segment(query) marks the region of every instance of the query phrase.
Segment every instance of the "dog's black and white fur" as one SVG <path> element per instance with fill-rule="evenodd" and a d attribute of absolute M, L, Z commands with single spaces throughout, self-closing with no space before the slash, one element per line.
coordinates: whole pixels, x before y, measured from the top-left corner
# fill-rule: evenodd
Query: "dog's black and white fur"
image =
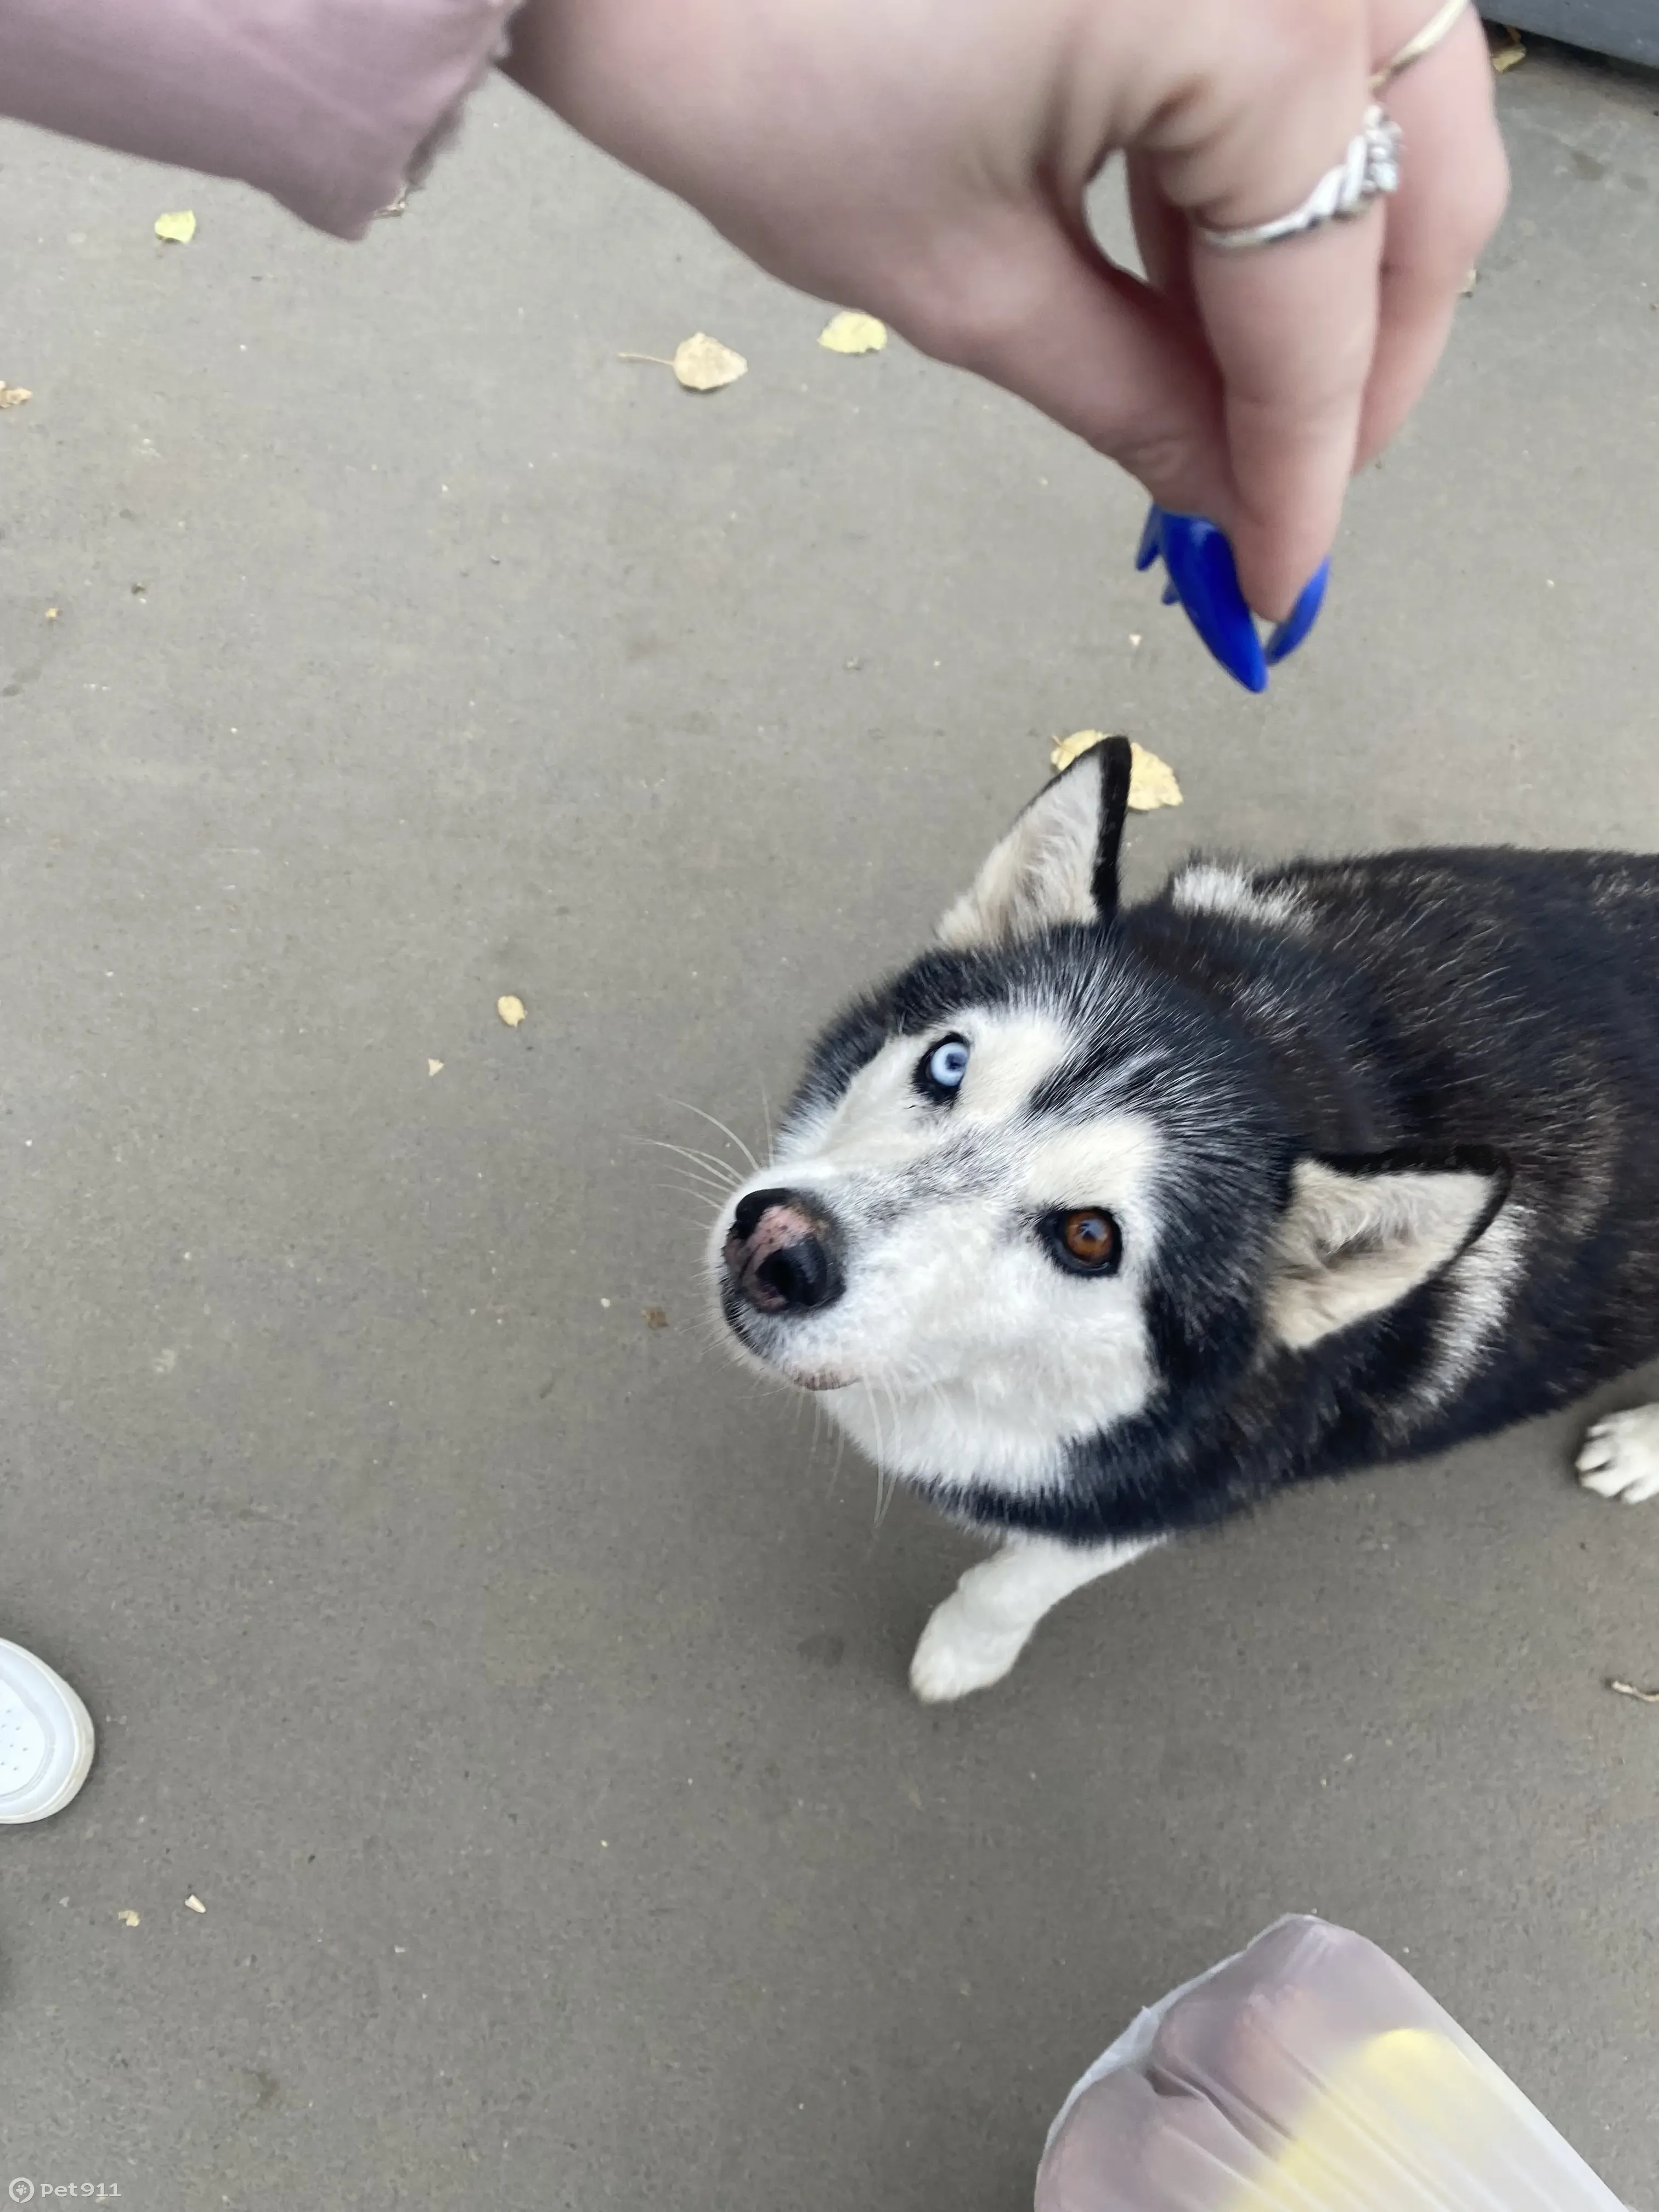
<path fill-rule="evenodd" d="M 1179 1530 L 1216 1521 L 1288 1484 L 1447 1447 L 1569 1401 L 1659 1351 L 1659 860 L 1607 854 L 1433 849 L 1263 869 L 1189 861 L 1150 903 L 1120 911 L 1115 884 L 1130 752 L 1115 738 L 1087 754 L 1032 803 L 940 927 L 937 946 L 836 1020 L 818 1043 L 767 1170 L 723 1213 L 709 1255 L 724 1317 L 749 1358 L 823 1400 L 884 1469 L 1001 1542 L 932 1616 L 911 1669 L 919 1695 L 947 1698 L 1000 1679 L 1056 1600 Z M 1598 1422 L 1577 1462 L 1587 1487 L 1634 1501 L 1659 1494 L 1659 1407 Z"/>

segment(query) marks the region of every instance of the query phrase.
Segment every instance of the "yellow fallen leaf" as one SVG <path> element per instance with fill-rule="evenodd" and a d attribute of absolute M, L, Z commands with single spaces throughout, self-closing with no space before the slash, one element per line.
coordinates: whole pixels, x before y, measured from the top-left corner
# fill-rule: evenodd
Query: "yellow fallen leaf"
<path fill-rule="evenodd" d="M 429 1077 L 434 1077 L 443 1070 L 444 1063 L 440 1060 L 428 1057 L 427 1064 Z"/>
<path fill-rule="evenodd" d="M 1492 43 L 1492 62 L 1494 71 L 1502 74 L 1515 67 L 1525 59 L 1527 50 L 1516 28 L 1507 26 L 1492 27 L 1488 34 Z"/>
<path fill-rule="evenodd" d="M 33 396 L 32 391 L 27 388 L 9 386 L 0 381 L 0 409 L 10 409 L 21 406 L 29 401 Z"/>
<path fill-rule="evenodd" d="M 744 357 L 704 333 L 698 332 L 679 344 L 672 361 L 674 372 L 682 386 L 699 392 L 718 390 L 737 380 L 747 372 L 748 364 Z"/>
<path fill-rule="evenodd" d="M 1165 761 L 1132 740 L 1132 769 L 1127 805 L 1137 811 L 1182 805 L 1182 798 L 1176 775 Z M 1056 775 L 1107 738 L 1108 733 L 1095 730 L 1084 730 L 1054 738 L 1051 747 L 1050 763 Z"/>
<path fill-rule="evenodd" d="M 1096 745 L 1105 741 L 1108 733 L 1086 728 L 1054 739 L 1051 746 L 1050 766 L 1057 775 Z"/>
<path fill-rule="evenodd" d="M 1174 772 L 1164 760 L 1132 740 L 1132 768 L 1127 804 L 1131 810 L 1147 811 L 1182 805 L 1182 794 Z"/>
<path fill-rule="evenodd" d="M 861 355 L 883 349 L 888 342 L 886 326 L 875 317 L 853 310 L 838 313 L 819 335 L 818 345 L 824 349 L 844 355 Z"/>
<path fill-rule="evenodd" d="M 681 343 L 672 358 L 635 351 L 622 351 L 617 357 L 624 362 L 647 363 L 672 368 L 682 386 L 699 392 L 718 390 L 737 380 L 747 372 L 748 364 L 744 357 L 701 331 Z"/>
<path fill-rule="evenodd" d="M 522 1000 L 516 994 L 502 994 L 497 1000 L 496 1010 L 500 1019 L 507 1026 L 516 1028 L 526 1019 L 526 1009 Z"/>
<path fill-rule="evenodd" d="M 166 242 L 187 243 L 192 240 L 198 225 L 192 210 L 179 210 L 161 214 L 155 221 L 154 227 L 155 236 Z"/>
<path fill-rule="evenodd" d="M 185 1903 L 186 1908 L 198 1914 L 204 1914 L 207 1909 L 204 1902 L 193 1893 L 187 1895 Z"/>
<path fill-rule="evenodd" d="M 50 622 L 58 620 L 60 610 L 55 606 L 48 608 L 46 611 L 44 619 Z"/>
<path fill-rule="evenodd" d="M 137 1928 L 140 1923 L 140 1917 L 137 1911 L 128 1908 L 124 1908 L 118 1911 L 116 1917 L 130 1928 Z"/>

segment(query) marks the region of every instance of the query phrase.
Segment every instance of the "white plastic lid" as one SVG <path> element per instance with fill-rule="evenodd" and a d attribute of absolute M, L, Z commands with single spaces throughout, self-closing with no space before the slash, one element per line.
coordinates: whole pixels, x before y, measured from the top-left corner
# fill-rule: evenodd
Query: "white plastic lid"
<path fill-rule="evenodd" d="M 17 1645 L 0 1638 L 0 1823 L 23 1823 L 46 1818 L 69 1802 L 82 1785 L 94 1753 L 94 1733 L 90 1716 L 77 1693 L 42 1661 Z"/>

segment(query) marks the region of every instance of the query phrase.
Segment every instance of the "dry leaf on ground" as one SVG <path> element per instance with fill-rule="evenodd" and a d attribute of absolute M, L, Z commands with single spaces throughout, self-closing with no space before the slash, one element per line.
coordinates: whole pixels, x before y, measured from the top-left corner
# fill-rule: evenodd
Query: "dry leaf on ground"
<path fill-rule="evenodd" d="M 440 1060 L 428 1057 L 427 1064 L 429 1077 L 434 1077 L 443 1070 L 444 1063 Z"/>
<path fill-rule="evenodd" d="M 1133 811 L 1150 811 L 1182 804 L 1182 794 L 1173 770 L 1161 758 L 1132 740 L 1132 769 L 1127 805 Z M 1051 749 L 1051 767 L 1057 775 L 1106 738 L 1109 733 L 1095 730 L 1083 730 L 1054 739 Z"/>
<path fill-rule="evenodd" d="M 1649 1705 L 1659 1705 L 1659 1690 L 1645 1690 L 1620 1679 L 1611 1679 L 1607 1683 L 1608 1689 L 1616 1693 Z"/>
<path fill-rule="evenodd" d="M 29 401 L 33 395 L 32 391 L 27 388 L 9 386 L 0 381 L 0 409 L 9 409 L 21 406 Z"/>
<path fill-rule="evenodd" d="M 194 238 L 197 226 L 194 212 L 187 210 L 164 213 L 156 219 L 154 227 L 155 236 L 165 242 L 188 243 Z"/>
<path fill-rule="evenodd" d="M 747 359 L 705 333 L 698 332 L 679 344 L 672 358 L 636 352 L 623 352 L 618 359 L 672 368 L 681 386 L 697 392 L 717 391 L 736 381 L 748 371 Z"/>
<path fill-rule="evenodd" d="M 130 1908 L 121 1908 L 115 1916 L 129 1928 L 137 1928 L 140 1923 L 140 1915 L 135 1911 Z"/>
<path fill-rule="evenodd" d="M 526 1020 L 526 1009 L 522 1000 L 514 994 L 507 994 L 497 998 L 496 1009 L 500 1019 L 507 1026 L 516 1028 Z"/>
<path fill-rule="evenodd" d="M 1515 27 L 1492 25 L 1489 28 L 1492 67 L 1497 73 L 1504 73 L 1525 60 L 1527 49 Z"/>
<path fill-rule="evenodd" d="M 665 1329 L 668 1326 L 668 1318 L 665 1310 L 657 1306 L 650 1306 L 642 1310 L 647 1327 L 653 1329 Z"/>
<path fill-rule="evenodd" d="M 1132 744 L 1132 769 L 1127 805 L 1133 811 L 1149 811 L 1182 805 L 1182 795 L 1175 773 L 1166 762 L 1136 743 Z"/>
<path fill-rule="evenodd" d="M 748 364 L 744 356 L 701 331 L 678 345 L 672 362 L 676 377 L 684 387 L 698 392 L 718 390 L 737 380 L 747 372 Z"/>
<path fill-rule="evenodd" d="M 193 1893 L 187 1895 L 185 1903 L 186 1908 L 198 1914 L 204 1914 L 207 1909 L 204 1903 Z"/>
<path fill-rule="evenodd" d="M 862 355 L 883 349 L 887 343 L 887 328 L 878 319 L 857 311 L 843 311 L 836 314 L 821 332 L 817 342 L 820 347 L 840 355 Z"/>
<path fill-rule="evenodd" d="M 1086 728 L 1065 736 L 1057 736 L 1052 742 L 1050 756 L 1051 769 L 1057 775 L 1097 744 L 1105 742 L 1109 732 Z"/>

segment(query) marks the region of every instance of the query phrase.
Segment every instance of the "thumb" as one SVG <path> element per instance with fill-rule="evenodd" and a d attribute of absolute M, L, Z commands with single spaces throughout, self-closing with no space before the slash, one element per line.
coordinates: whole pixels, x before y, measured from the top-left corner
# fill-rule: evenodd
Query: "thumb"
<path fill-rule="evenodd" d="M 1199 333 L 1147 287 L 1108 260 L 1082 228 L 1070 228 L 1053 208 L 1038 207 L 1010 222 L 1005 238 L 976 243 L 972 267 L 959 268 L 945 302 L 919 317 L 896 305 L 888 319 L 923 351 L 986 377 L 1025 400 L 1122 465 L 1162 504 L 1183 512 L 1224 516 L 1231 509 L 1220 383 Z"/>

